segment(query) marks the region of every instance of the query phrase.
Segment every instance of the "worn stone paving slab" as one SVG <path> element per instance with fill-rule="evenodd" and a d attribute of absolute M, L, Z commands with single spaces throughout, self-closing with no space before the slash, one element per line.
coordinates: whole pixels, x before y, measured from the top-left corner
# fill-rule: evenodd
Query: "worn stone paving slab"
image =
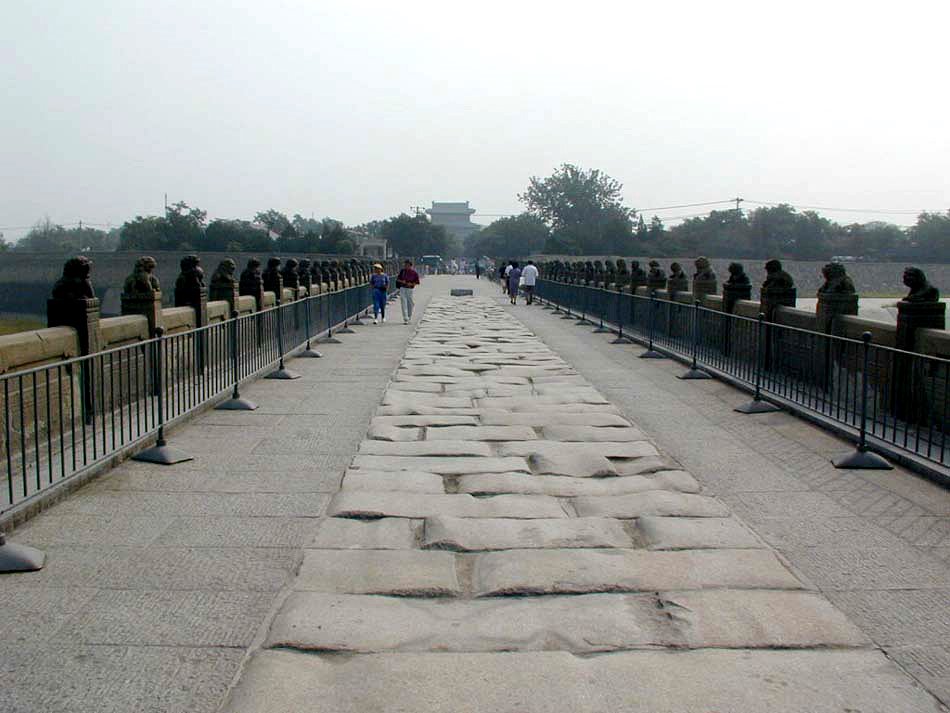
<path fill-rule="evenodd" d="M 335 496 L 328 507 L 328 515 L 336 517 L 370 518 L 379 517 L 394 517 L 423 518 L 440 514 L 458 517 L 474 517 L 531 519 L 568 517 L 565 511 L 557 499 L 545 496 L 500 495 L 484 498 L 476 498 L 467 494 L 431 494 L 423 493 L 343 491 Z"/>
<path fill-rule="evenodd" d="M 477 554 L 474 572 L 474 591 L 479 596 L 627 591 L 652 591 L 711 588 L 762 589 L 797 589 L 803 586 L 771 552 L 766 550 L 694 550 L 670 551 L 561 549 L 557 550 L 510 550 Z"/>
<path fill-rule="evenodd" d="M 338 549 L 328 550 L 308 549 L 294 584 L 294 590 L 348 594 L 385 594 L 421 596 L 443 596 L 460 594 L 460 587 L 455 566 L 455 556 L 448 552 L 412 550 L 380 550 Z"/>
<path fill-rule="evenodd" d="M 636 527 L 647 548 L 653 550 L 765 548 L 765 544 L 737 519 L 729 517 L 709 518 L 669 517 L 641 516 L 636 521 Z"/>
<path fill-rule="evenodd" d="M 564 651 L 535 652 L 376 654 L 342 658 L 270 650 L 255 655 L 224 708 L 224 713 L 260 713 L 264 711 L 311 711 L 315 713 L 365 713 L 369 711 L 425 711 L 431 713 L 576 713 L 580 711 L 614 711 L 621 713 L 762 713 L 766 711 L 797 713 L 939 713 L 938 703 L 878 650 L 754 651 L 742 650 L 703 650 L 682 652 L 658 651 L 619 652 L 583 658 Z"/>
<path fill-rule="evenodd" d="M 430 651 L 459 652 L 547 650 L 552 646 L 578 653 L 589 653 L 676 643 L 677 634 L 669 625 L 669 618 L 657 607 L 654 597 L 600 594 L 532 600 L 514 598 L 468 601 L 413 600 L 388 597 L 334 596 L 298 593 L 291 597 L 276 620 L 269 636 L 268 645 L 339 652 Z"/>
<path fill-rule="evenodd" d="M 582 517 L 611 517 L 627 519 L 650 515 L 655 516 L 680 517 L 703 517 L 722 518 L 729 515 L 729 509 L 716 499 L 696 494 L 652 490 L 646 492 L 623 495 L 578 497 L 573 502 L 577 514 Z"/>
<path fill-rule="evenodd" d="M 646 441 L 646 437 L 641 430 L 630 427 L 598 427 L 590 425 L 559 425 L 545 425 L 542 430 L 543 438 L 554 441 L 564 441 L 588 443 L 598 442 Z"/>
<path fill-rule="evenodd" d="M 610 413 L 563 413 L 538 411 L 532 412 L 512 412 L 496 409 L 482 409 L 479 414 L 483 425 L 510 426 L 520 425 L 541 428 L 554 425 L 573 426 L 608 427 L 612 426 L 621 427 L 629 427 L 629 421 L 619 415 Z"/>
<path fill-rule="evenodd" d="M 319 521 L 318 528 L 312 539 L 307 543 L 309 547 L 320 549 L 413 549 L 416 545 L 414 521 L 402 518 L 384 518 L 376 520 L 365 521 L 342 518 L 326 518 Z"/>
<path fill-rule="evenodd" d="M 608 458 L 632 459 L 659 456 L 655 446 L 645 441 L 615 442 L 594 441 L 584 442 L 566 442 L 559 440 L 532 440 L 534 441 L 504 443 L 499 448 L 499 455 L 533 457 L 547 461 L 555 462 L 559 459 L 575 458 L 583 454 L 593 454 Z M 598 429 L 602 430 L 617 430 L 615 429 Z"/>
<path fill-rule="evenodd" d="M 537 435 L 533 428 L 526 426 L 451 426 L 427 429 L 426 436 L 427 440 L 464 440 L 487 441 L 521 441 L 537 439 Z M 526 455 L 523 453 L 510 453 L 504 452 L 500 455 Z M 457 455 L 464 455 L 462 452 Z"/>
<path fill-rule="evenodd" d="M 513 457 L 412 457 L 401 457 L 362 455 L 356 455 L 352 462 L 354 468 L 373 470 L 409 470 L 429 472 L 447 475 L 459 475 L 477 473 L 531 471 L 525 458 Z"/>
<path fill-rule="evenodd" d="M 650 476 L 633 476 L 594 478 L 574 478 L 562 476 L 532 475 L 521 473 L 503 473 L 459 476 L 457 483 L 458 491 L 462 493 L 483 494 L 515 493 L 520 494 L 540 494 L 562 497 L 620 495 L 655 490 L 667 490 L 691 493 L 699 492 L 699 485 L 691 475 L 683 471 L 671 470 L 658 472 Z"/>
<path fill-rule="evenodd" d="M 342 486 L 342 491 L 369 491 L 373 492 L 394 491 L 431 493 L 436 494 L 445 493 L 445 489 L 443 477 L 437 474 L 412 471 L 385 471 L 351 470 L 345 474 Z"/>
<path fill-rule="evenodd" d="M 368 440 L 360 444 L 359 453 L 364 455 L 413 457 L 422 456 L 478 456 L 489 457 L 493 455 L 493 449 L 487 444 L 478 441 L 487 439 L 472 440 L 438 439 L 433 437 L 433 433 L 444 430 L 470 427 L 461 427 L 433 428 L 427 432 L 427 440 L 415 442 L 391 442 Z"/>
<path fill-rule="evenodd" d="M 422 544 L 425 548 L 470 551 L 533 548 L 587 548 L 632 547 L 632 539 L 620 521 L 607 518 L 544 519 L 520 520 L 492 518 L 474 519 L 441 516 L 426 518 Z"/>

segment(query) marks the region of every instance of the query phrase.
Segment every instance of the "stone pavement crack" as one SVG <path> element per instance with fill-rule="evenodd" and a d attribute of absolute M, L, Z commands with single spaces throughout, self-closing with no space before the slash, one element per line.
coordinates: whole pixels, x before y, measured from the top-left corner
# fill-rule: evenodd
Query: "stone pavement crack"
<path fill-rule="evenodd" d="M 707 711 L 907 712 L 940 711 L 939 704 L 893 663 L 823 595 L 804 582 L 720 500 L 702 493 L 698 480 L 650 440 L 647 429 L 629 421 L 605 396 L 492 298 L 434 298 L 424 313 L 357 455 L 352 459 L 287 598 L 223 709 L 231 713 L 271 711 L 431 711 L 524 713 L 594 711 L 692 712 Z"/>

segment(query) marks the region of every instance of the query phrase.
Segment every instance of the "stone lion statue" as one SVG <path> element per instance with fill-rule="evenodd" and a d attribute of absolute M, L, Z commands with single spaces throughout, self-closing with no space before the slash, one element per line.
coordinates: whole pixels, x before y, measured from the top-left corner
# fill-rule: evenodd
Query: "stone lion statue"
<path fill-rule="evenodd" d="M 148 296 L 160 291 L 160 283 L 154 271 L 157 266 L 156 260 L 150 256 L 144 256 L 136 260 L 132 273 L 126 278 L 123 288 L 123 293 L 132 296 Z"/>
<path fill-rule="evenodd" d="M 904 297 L 902 301 L 919 303 L 939 301 L 939 293 L 938 289 L 929 283 L 924 273 L 920 268 L 912 267 L 907 267 L 903 273 L 902 281 L 910 290 L 907 296 Z"/>
<path fill-rule="evenodd" d="M 852 280 L 846 273 L 845 266 L 840 263 L 834 262 L 829 262 L 820 270 L 825 281 L 818 290 L 818 294 L 828 294 L 832 293 L 845 294 L 853 294 L 856 290 Z"/>
<path fill-rule="evenodd" d="M 78 256 L 65 261 L 62 277 L 54 285 L 51 296 L 55 299 L 68 300 L 96 298 L 90 277 L 92 262 L 86 256 Z"/>
<path fill-rule="evenodd" d="M 695 259 L 694 263 L 696 270 L 694 274 L 694 279 L 701 280 L 712 280 L 716 279 L 716 275 L 712 269 L 710 261 L 707 257 L 701 256 Z"/>
<path fill-rule="evenodd" d="M 235 274 L 237 267 L 235 260 L 228 258 L 221 261 L 212 276 L 210 285 L 213 287 L 218 287 L 233 288 L 236 281 Z"/>
<path fill-rule="evenodd" d="M 794 287 L 794 279 L 783 269 L 780 261 L 775 258 L 764 263 L 767 275 L 766 279 L 762 285 L 762 289 L 790 289 Z"/>
<path fill-rule="evenodd" d="M 744 271 L 744 266 L 738 262 L 731 262 L 728 267 L 729 277 L 725 284 L 733 287 L 750 285 L 751 283 L 749 277 Z"/>

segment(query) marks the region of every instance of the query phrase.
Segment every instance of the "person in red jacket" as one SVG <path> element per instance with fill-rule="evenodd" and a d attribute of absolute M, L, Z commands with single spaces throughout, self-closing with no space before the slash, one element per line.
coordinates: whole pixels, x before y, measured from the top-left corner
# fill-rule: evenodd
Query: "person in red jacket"
<path fill-rule="evenodd" d="M 412 261 L 407 259 L 404 264 L 403 268 L 399 273 L 396 279 L 396 285 L 400 293 L 401 307 L 404 320 L 404 324 L 409 324 L 411 319 L 414 305 L 413 292 L 416 286 L 420 284 L 420 279 L 418 273 L 414 270 Z"/>

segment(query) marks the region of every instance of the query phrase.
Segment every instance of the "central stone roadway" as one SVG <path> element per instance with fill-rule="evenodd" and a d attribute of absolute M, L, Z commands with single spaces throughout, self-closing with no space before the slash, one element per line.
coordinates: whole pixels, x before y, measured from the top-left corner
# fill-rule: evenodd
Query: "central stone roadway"
<path fill-rule="evenodd" d="M 886 658 L 838 609 L 797 575 L 719 500 L 702 494 L 695 478 L 667 456 L 595 388 L 492 298 L 433 298 L 363 440 L 305 553 L 299 573 L 224 706 L 231 713 L 316 711 L 322 713 L 501 711 L 505 713 L 604 711 L 727 713 L 773 711 L 891 713 L 942 710 L 936 700 Z"/>

